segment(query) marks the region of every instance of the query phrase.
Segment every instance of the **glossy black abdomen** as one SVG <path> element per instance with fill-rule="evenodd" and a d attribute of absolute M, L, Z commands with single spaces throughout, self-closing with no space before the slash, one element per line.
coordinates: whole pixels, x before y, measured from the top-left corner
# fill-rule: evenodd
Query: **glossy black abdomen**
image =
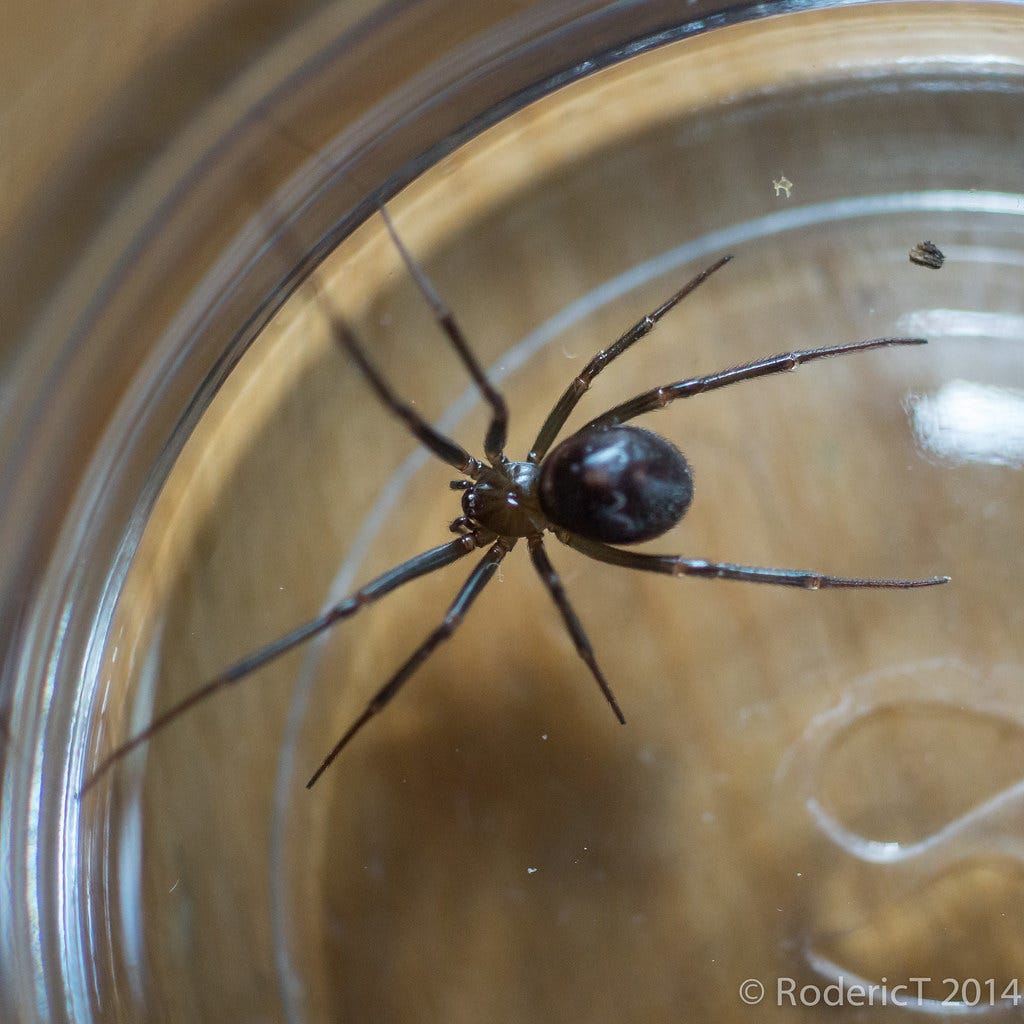
<path fill-rule="evenodd" d="M 620 544 L 634 543 L 658 537 L 678 523 L 689 507 L 693 492 L 692 473 L 682 453 L 666 439 L 642 428 L 620 425 L 585 429 L 561 442 L 542 463 L 538 494 L 542 510 L 553 523 L 587 539 Z"/>

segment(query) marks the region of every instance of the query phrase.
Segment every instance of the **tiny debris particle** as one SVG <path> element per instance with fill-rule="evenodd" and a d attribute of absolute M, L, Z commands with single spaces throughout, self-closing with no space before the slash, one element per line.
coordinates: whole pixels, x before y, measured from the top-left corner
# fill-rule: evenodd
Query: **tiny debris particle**
<path fill-rule="evenodd" d="M 938 269 L 943 265 L 945 257 L 941 250 L 931 241 L 924 241 L 916 244 L 909 252 L 909 258 L 912 263 L 932 269 Z"/>
<path fill-rule="evenodd" d="M 535 867 L 528 867 L 527 869 L 527 873 L 532 875 L 532 874 L 536 873 L 538 869 Z"/>
<path fill-rule="evenodd" d="M 783 192 L 788 199 L 795 184 L 783 174 L 779 179 L 773 179 L 772 183 L 774 188 L 776 197 L 780 196 Z"/>

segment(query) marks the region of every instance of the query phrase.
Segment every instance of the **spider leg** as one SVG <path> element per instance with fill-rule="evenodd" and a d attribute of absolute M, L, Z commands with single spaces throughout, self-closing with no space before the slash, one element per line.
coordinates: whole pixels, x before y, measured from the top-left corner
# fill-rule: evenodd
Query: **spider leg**
<path fill-rule="evenodd" d="M 470 455 L 462 446 L 436 429 L 405 402 L 400 399 L 369 358 L 353 330 L 337 308 L 324 294 L 320 288 L 311 287 L 310 291 L 313 299 L 322 310 L 334 340 L 348 352 L 382 403 L 396 416 L 401 419 L 412 434 L 435 456 L 475 480 L 482 464 Z M 301 253 L 292 253 L 296 258 L 296 267 L 305 263 Z M 289 242 L 286 233 L 279 238 L 284 243 Z M 294 143 L 301 146 L 297 139 L 291 138 Z"/>
<path fill-rule="evenodd" d="M 114 750 L 98 765 L 79 791 L 79 797 L 94 785 L 112 766 L 186 712 L 218 691 L 242 679 L 265 665 L 406 583 L 452 563 L 475 548 L 476 544 L 471 536 L 463 536 L 414 557 L 376 578 L 320 615 L 273 642 L 248 655 L 228 668 L 153 720 L 148 726 Z"/>
<path fill-rule="evenodd" d="M 589 388 L 593 380 L 608 364 L 649 333 L 663 316 L 724 265 L 732 259 L 731 254 L 721 258 L 698 274 L 657 308 L 643 317 L 610 346 L 597 353 L 571 383 L 558 401 L 545 421 L 531 449 L 527 461 L 534 463 L 541 462 L 574 408 Z"/>
<path fill-rule="evenodd" d="M 387 705 L 408 679 L 429 657 L 440 644 L 450 638 L 463 619 L 471 604 L 494 575 L 500 563 L 515 544 L 515 538 L 508 539 L 502 538 L 493 544 L 460 589 L 441 623 L 421 644 L 370 701 L 363 712 L 352 724 L 324 759 L 307 783 L 307 788 L 311 788 L 361 728 Z"/>
<path fill-rule="evenodd" d="M 589 668 L 619 722 L 625 725 L 625 719 L 613 693 L 598 664 L 591 645 L 574 610 L 571 605 L 559 576 L 548 558 L 540 535 L 529 537 L 528 545 L 533 564 L 555 602 L 579 655 Z"/>
<path fill-rule="evenodd" d="M 939 576 L 920 579 L 872 579 L 832 576 L 806 570 L 753 567 L 695 559 L 687 559 L 680 556 L 651 554 L 624 550 L 604 543 L 588 540 L 559 530 L 558 536 L 565 544 L 596 560 L 628 568 L 656 572 L 678 577 L 690 575 L 707 578 L 727 579 L 796 587 L 809 590 L 841 588 L 906 589 L 939 585 L 950 581 L 950 576 Z"/>
<path fill-rule="evenodd" d="M 626 422 L 648 412 L 663 408 L 678 399 L 686 398 L 735 383 L 795 369 L 802 364 L 823 358 L 842 355 L 889 346 L 927 344 L 926 338 L 877 338 L 849 344 L 782 353 L 705 376 L 678 381 L 643 393 L 605 412 L 588 423 L 587 427 L 610 426 Z"/>
<path fill-rule="evenodd" d="M 456 442 L 440 432 L 424 419 L 409 405 L 400 399 L 370 360 L 352 329 L 333 307 L 327 307 L 326 312 L 334 338 L 347 351 L 384 405 L 404 422 L 410 431 L 433 454 L 462 473 L 475 479 L 482 465 Z"/>
<path fill-rule="evenodd" d="M 443 330 L 484 398 L 492 408 L 492 418 L 485 437 L 484 452 L 493 464 L 501 463 L 506 442 L 509 414 L 505 399 L 489 380 L 456 322 L 453 313 L 444 302 L 423 270 L 401 240 L 385 207 L 379 206 L 380 212 L 385 225 L 406 267 Z"/>

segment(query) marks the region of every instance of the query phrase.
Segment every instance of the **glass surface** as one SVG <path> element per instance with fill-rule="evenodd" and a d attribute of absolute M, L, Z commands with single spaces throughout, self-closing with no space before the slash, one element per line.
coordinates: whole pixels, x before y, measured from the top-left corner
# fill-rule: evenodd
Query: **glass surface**
<path fill-rule="evenodd" d="M 1024 230 L 1019 147 L 1024 21 L 1012 5 L 894 4 L 805 12 L 720 27 L 611 63 L 614 18 L 593 34 L 596 74 L 549 30 L 506 51 L 512 72 L 474 94 L 457 38 L 445 72 L 372 109 L 388 126 L 327 112 L 350 52 L 311 67 L 238 128 L 198 180 L 232 212 L 206 234 L 208 274 L 180 271 L 145 325 L 151 339 L 91 455 L 12 665 L 23 683 L 10 718 L 2 827 L 12 912 L 3 926 L 12 1020 L 666 1020 L 823 1019 L 877 985 L 867 1017 L 1005 1015 L 1024 956 L 1020 795 L 1024 758 L 1019 616 Z M 422 414 L 479 452 L 487 416 L 365 198 L 377 190 L 403 239 L 450 306 L 513 411 L 508 453 L 522 458 L 549 407 L 590 356 L 723 251 L 736 258 L 594 384 L 568 429 L 642 389 L 780 351 L 887 335 L 926 335 L 930 345 L 850 356 L 674 405 L 646 423 L 678 443 L 694 468 L 697 495 L 688 517 L 651 550 L 863 576 L 953 576 L 950 586 L 912 592 L 818 592 L 655 577 L 598 565 L 550 540 L 549 551 L 628 719 L 620 728 L 597 691 L 523 551 L 515 550 L 461 628 L 309 792 L 303 783 L 372 694 L 438 621 L 473 559 L 418 582 L 190 713 L 75 799 L 96 760 L 208 677 L 394 564 L 443 541 L 460 505 L 449 468 L 427 458 L 380 405 L 330 335 L 329 311 L 342 309 L 385 373 Z M 196 245 L 188 204 L 158 225 L 167 254 Z M 523 66 L 563 69 L 568 85 L 545 96 L 524 90 Z M 937 271 L 910 262 L 909 250 L 930 239 L 947 255 Z M 583 22 L 566 19 L 565 37 L 586 38 Z"/>

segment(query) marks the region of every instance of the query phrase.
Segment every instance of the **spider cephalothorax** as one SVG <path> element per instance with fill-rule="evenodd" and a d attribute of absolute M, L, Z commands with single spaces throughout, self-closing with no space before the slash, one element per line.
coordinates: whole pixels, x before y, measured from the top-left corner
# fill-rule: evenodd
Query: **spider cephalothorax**
<path fill-rule="evenodd" d="M 462 501 L 463 515 L 452 523 L 452 531 L 477 533 L 489 539 L 499 536 L 519 538 L 541 533 L 549 527 L 540 506 L 537 487 L 541 468 L 530 462 L 500 462 L 493 468 L 483 465 L 476 480 L 453 481 L 452 487 L 464 490 Z"/>

